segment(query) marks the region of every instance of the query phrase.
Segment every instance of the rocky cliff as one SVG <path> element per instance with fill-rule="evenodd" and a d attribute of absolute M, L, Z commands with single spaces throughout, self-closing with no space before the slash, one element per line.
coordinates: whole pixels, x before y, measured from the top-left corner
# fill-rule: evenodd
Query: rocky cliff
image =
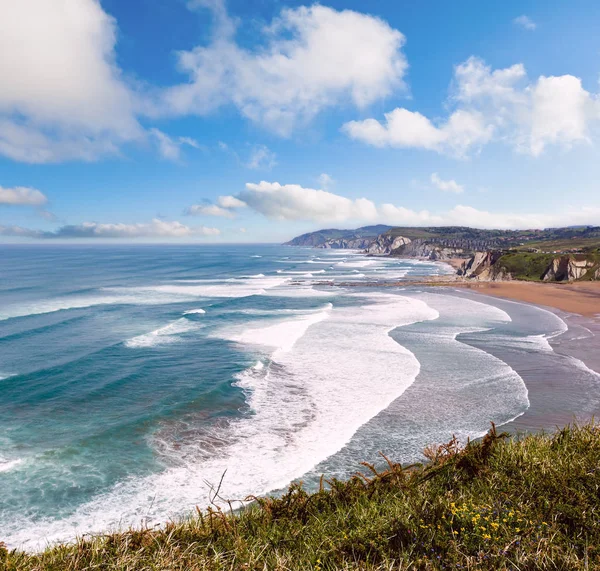
<path fill-rule="evenodd" d="M 489 281 L 510 279 L 510 274 L 508 274 L 496 265 L 497 261 L 503 256 L 502 252 L 488 251 L 486 252 L 477 252 L 469 259 L 464 262 L 457 272 L 458 276 L 485 281 Z"/>
<path fill-rule="evenodd" d="M 411 243 L 411 240 L 402 236 L 395 237 L 385 234 L 378 236 L 376 240 L 372 241 L 370 245 L 366 247 L 366 253 L 370 255 L 375 255 L 379 256 L 386 255 L 390 255 L 395 251 L 404 246 Z"/>
<path fill-rule="evenodd" d="M 554 259 L 542 277 L 543 281 L 570 281 L 579 280 L 583 278 L 592 279 L 600 279 L 600 268 L 597 261 L 583 256 L 574 255 L 576 256 L 563 256 Z"/>
<path fill-rule="evenodd" d="M 329 240 L 317 246 L 318 248 L 329 249 L 358 249 L 363 250 L 369 247 L 373 242 L 373 237 L 368 237 L 366 238 L 342 238 Z"/>
<path fill-rule="evenodd" d="M 582 280 L 600 280 L 600 262 L 598 254 L 557 255 L 545 253 L 509 252 L 497 251 L 476 252 L 469 260 L 464 262 L 457 273 L 465 278 L 483 281 L 503 281 L 517 279 L 552 282 L 564 282 Z"/>
<path fill-rule="evenodd" d="M 434 260 L 445 260 L 464 255 L 464 251 L 460 248 L 447 247 L 426 240 L 418 239 L 412 240 L 403 236 L 395 236 L 388 234 L 382 234 L 366 248 L 367 255 L 382 256 L 410 257 Z"/>

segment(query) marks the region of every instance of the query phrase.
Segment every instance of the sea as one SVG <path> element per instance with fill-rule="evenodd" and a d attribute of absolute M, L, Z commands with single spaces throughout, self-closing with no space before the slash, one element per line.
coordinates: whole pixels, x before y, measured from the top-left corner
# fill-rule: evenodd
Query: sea
<path fill-rule="evenodd" d="M 57 541 L 134 526 L 158 526 L 220 501 L 241 505 L 248 497 L 280 492 L 296 480 L 313 489 L 321 477 L 344 478 L 354 474 L 362 461 L 382 461 L 380 452 L 399 462 L 421 461 L 424 446 L 448 441 L 454 434 L 462 441 L 483 435 L 492 423 L 507 425 L 531 409 L 527 379 L 539 363 L 559 372 L 575 365 L 589 399 L 600 402 L 599 377 L 582 362 L 555 352 L 549 342 L 569 330 L 564 319 L 544 309 L 497 301 L 448 289 L 411 285 L 411 281 L 453 272 L 445 263 L 368 257 L 357 251 L 259 245 L 13 245 L 0 248 L 0 540 L 13 547 L 35 550 Z M 395 287 L 373 286 L 398 281 Z"/>

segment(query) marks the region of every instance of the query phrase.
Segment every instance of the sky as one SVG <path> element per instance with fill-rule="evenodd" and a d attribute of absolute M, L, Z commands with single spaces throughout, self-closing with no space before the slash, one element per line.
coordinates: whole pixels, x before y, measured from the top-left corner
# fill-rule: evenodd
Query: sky
<path fill-rule="evenodd" d="M 350 228 L 379 223 L 408 226 L 460 225 L 484 228 L 537 228 L 600 223 L 600 4 L 595 0 L 504 0 L 500 2 L 429 0 L 333 0 L 319 4 L 277 0 L 0 0 L 0 242 L 280 242 L 319 228 Z"/>

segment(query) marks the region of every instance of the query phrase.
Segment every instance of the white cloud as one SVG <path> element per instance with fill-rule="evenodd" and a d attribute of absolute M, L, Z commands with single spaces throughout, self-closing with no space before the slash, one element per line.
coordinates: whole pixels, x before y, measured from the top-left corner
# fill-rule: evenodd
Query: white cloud
<path fill-rule="evenodd" d="M 104 224 L 92 222 L 86 222 L 80 225 L 72 225 L 64 226 L 53 232 L 44 233 L 43 237 L 48 238 L 129 238 L 152 237 L 162 238 L 204 236 L 212 236 L 221 234 L 218 229 L 205 227 L 190 227 L 176 221 L 164 221 L 157 218 L 148 223 L 126 224 L 121 223 L 113 224 Z"/>
<path fill-rule="evenodd" d="M 580 79 L 570 75 L 566 75 L 558 77 L 540 77 L 536 84 L 530 89 L 532 104 L 530 135 L 528 145 L 532 154 L 540 155 L 548 144 L 559 144 L 568 147 L 577 142 L 591 142 L 589 130 L 589 125 L 593 119 L 600 119 L 600 107 L 597 97 L 593 97 L 582 86 Z"/>
<path fill-rule="evenodd" d="M 537 24 L 530 18 L 526 15 L 521 15 L 513 20 L 514 24 L 521 27 L 526 30 L 533 31 L 537 28 Z"/>
<path fill-rule="evenodd" d="M 30 229 L 17 226 L 6 226 L 0 225 L 0 236 L 22 237 L 35 238 L 41 237 L 42 232 L 35 230 Z"/>
<path fill-rule="evenodd" d="M 190 206 L 185 210 L 188 215 L 225 217 L 231 219 L 236 218 L 236 210 L 248 206 L 243 201 L 231 195 L 219 196 L 215 204 L 198 204 Z"/>
<path fill-rule="evenodd" d="M 334 185 L 336 181 L 334 180 L 332 176 L 326 173 L 321 173 L 318 178 L 318 181 L 321 187 L 322 188 L 326 190 L 333 186 Z"/>
<path fill-rule="evenodd" d="M 43 193 L 38 190 L 33 188 L 23 187 L 5 188 L 0 186 L 0 205 L 13 205 L 36 206 L 41 206 L 47 203 L 47 198 Z"/>
<path fill-rule="evenodd" d="M 190 215 L 200 216 L 204 215 L 209 216 L 223 217 L 230 218 L 235 218 L 235 214 L 230 210 L 217 205 L 212 204 L 202 205 L 197 204 L 191 206 L 187 209 L 186 213 Z"/>
<path fill-rule="evenodd" d="M 520 64 L 494 71 L 479 58 L 472 57 L 456 67 L 449 104 L 455 108 L 445 120 L 434 122 L 418 112 L 398 108 L 385 114 L 385 123 L 372 118 L 346 123 L 341 129 L 352 138 L 377 147 L 420 148 L 461 157 L 493 140 L 511 145 L 516 151 L 538 156 L 550 145 L 568 148 L 577 143 L 591 142 L 591 127 L 600 120 L 600 98 L 582 88 L 581 79 L 568 75 L 553 77 L 540 77 L 534 82 L 528 81 L 524 65 Z"/>
<path fill-rule="evenodd" d="M 123 79 L 122 74 L 115 62 L 116 24 L 113 18 L 106 14 L 97 0 L 21 0 L 17 2 L 3 1 L 0 5 L 0 153 L 14 160 L 37 163 L 76 159 L 93 160 L 105 154 L 116 154 L 121 143 L 142 139 L 143 131 L 134 115 L 135 98 Z"/>
<path fill-rule="evenodd" d="M 244 191 L 239 194 L 239 198 L 251 208 L 269 218 L 277 220 L 308 220 L 324 222 L 337 222 L 356 219 L 374 220 L 378 217 L 374 202 L 363 198 L 353 200 L 322 190 L 306 188 L 294 184 L 282 185 L 276 182 L 269 182 L 263 181 L 258 184 L 248 182 Z"/>
<path fill-rule="evenodd" d="M 430 179 L 432 184 L 438 189 L 444 192 L 459 193 L 463 193 L 465 188 L 454 180 L 444 180 L 439 177 L 438 173 L 432 173 Z"/>
<path fill-rule="evenodd" d="M 389 203 L 377 205 L 370 200 L 362 198 L 352 200 L 334 193 L 307 188 L 292 184 L 282 185 L 278 183 L 263 181 L 259 184 L 247 183 L 246 188 L 239 196 L 252 209 L 270 219 L 285 221 L 296 220 L 303 220 L 321 223 L 326 222 L 385 223 L 393 225 L 414 226 L 443 226 L 456 225 L 483 228 L 511 229 L 556 227 L 580 224 L 598 225 L 600 221 L 600 208 L 569 208 L 564 212 L 552 215 L 532 213 L 490 212 L 481 210 L 465 205 L 458 205 L 444 212 L 418 211 L 402 206 Z"/>
<path fill-rule="evenodd" d="M 342 130 L 352 138 L 379 147 L 389 146 L 399 148 L 419 148 L 441 152 L 446 152 L 460 156 L 464 155 L 472 146 L 486 144 L 492 137 L 493 127 L 486 124 L 483 115 L 475 111 L 458 110 L 451 115 L 446 122 L 436 126 L 428 118 L 417 112 L 412 112 L 403 108 L 398 108 L 385 115 L 385 125 L 374 119 L 367 119 L 363 121 L 352 121 L 343 125 Z"/>
<path fill-rule="evenodd" d="M 177 162 L 181 159 L 181 147 L 185 145 L 190 146 L 197 149 L 201 148 L 200 144 L 194 139 L 189 137 L 179 137 L 175 139 L 156 128 L 152 128 L 148 131 L 155 141 L 160 155 L 165 159 Z"/>
<path fill-rule="evenodd" d="M 223 208 L 232 209 L 243 208 L 247 206 L 246 203 L 235 197 L 230 195 L 225 196 L 219 196 L 217 200 L 218 205 Z"/>
<path fill-rule="evenodd" d="M 325 108 L 347 103 L 363 107 L 390 94 L 403 86 L 403 77 L 407 68 L 407 62 L 401 50 L 405 40 L 403 35 L 381 19 L 349 10 L 338 11 L 321 5 L 282 10 L 279 16 L 254 39 L 263 44 L 253 50 L 243 47 L 234 40 L 235 25 L 226 15 L 222 2 L 205 0 L 193 4 L 211 7 L 216 15 L 218 26 L 211 44 L 178 53 L 178 68 L 189 77 L 189 81 L 166 90 L 153 110 L 158 115 L 207 114 L 223 105 L 232 104 L 247 118 L 285 137 L 299 124 L 305 123 Z"/>
<path fill-rule="evenodd" d="M 251 153 L 248 161 L 245 166 L 248 168 L 258 170 L 270 170 L 277 164 L 276 159 L 276 154 L 268 149 L 265 145 L 259 145 L 254 147 Z"/>
<path fill-rule="evenodd" d="M 78 225 L 69 225 L 63 226 L 54 231 L 48 232 L 14 226 L 0 226 L 0 235 L 46 239 L 104 238 L 117 239 L 156 238 L 171 238 L 215 236 L 220 234 L 220 230 L 203 226 L 199 227 L 190 227 L 175 221 L 165 221 L 154 219 L 148 223 L 126 224 L 121 223 L 113 224 L 107 224 L 88 222 Z"/>

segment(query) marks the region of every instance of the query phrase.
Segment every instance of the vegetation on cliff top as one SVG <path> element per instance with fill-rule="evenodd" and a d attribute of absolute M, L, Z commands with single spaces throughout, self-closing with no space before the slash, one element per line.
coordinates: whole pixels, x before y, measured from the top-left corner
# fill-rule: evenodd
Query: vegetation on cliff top
<path fill-rule="evenodd" d="M 565 428 L 552 435 L 533 435 L 512 440 L 493 430 L 480 442 L 474 442 L 461 449 L 456 441 L 425 451 L 430 461 L 426 466 L 402 467 L 389 461 L 382 470 L 365 464 L 369 471 L 346 482 L 334 481 L 320 491 L 309 495 L 300 485 L 293 485 L 283 497 L 258 499 L 237 515 L 213 509 L 185 522 L 169 524 L 162 530 L 139 530 L 80 540 L 73 544 L 51 548 L 37 556 L 0 549 L 0 568 L 10 571 L 141 570 L 348 570 L 527 569 L 556 569 L 583 570 L 600 568 L 600 427 L 592 424 Z"/>

